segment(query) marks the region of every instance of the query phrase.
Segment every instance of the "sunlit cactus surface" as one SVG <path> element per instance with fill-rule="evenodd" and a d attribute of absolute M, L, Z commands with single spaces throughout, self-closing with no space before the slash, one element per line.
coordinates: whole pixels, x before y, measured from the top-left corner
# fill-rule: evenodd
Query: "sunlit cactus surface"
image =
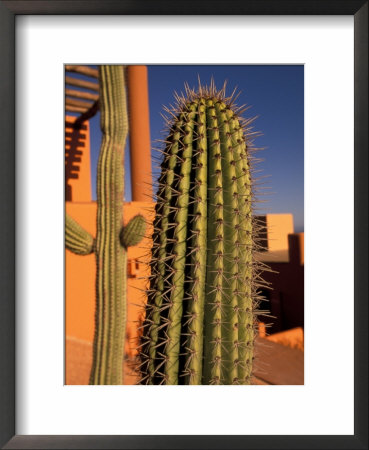
<path fill-rule="evenodd" d="M 251 120 L 242 119 L 244 108 L 235 106 L 235 96 L 226 97 L 225 86 L 218 91 L 212 81 L 210 87 L 200 87 L 196 92 L 186 86 L 185 95 L 176 96 L 176 106 L 167 109 L 168 135 L 164 143 L 154 225 L 150 286 L 142 339 L 140 364 L 141 384 L 250 384 L 253 364 L 258 288 L 264 283 L 259 278 L 260 269 L 254 259 L 257 225 L 252 215 L 254 192 L 251 171 Z"/>

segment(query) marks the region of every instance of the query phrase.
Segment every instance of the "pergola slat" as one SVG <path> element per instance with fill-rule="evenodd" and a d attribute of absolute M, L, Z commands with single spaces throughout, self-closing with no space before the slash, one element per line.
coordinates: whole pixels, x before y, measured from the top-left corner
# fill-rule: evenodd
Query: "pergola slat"
<path fill-rule="evenodd" d="M 99 90 L 99 84 L 97 83 L 84 80 L 81 80 L 73 77 L 67 76 L 65 78 L 65 83 L 70 85 L 79 87 L 96 91 L 98 92 Z"/>
<path fill-rule="evenodd" d="M 84 108 L 76 106 L 66 105 L 65 110 L 71 112 L 75 112 L 84 113 L 88 111 L 88 108 Z"/>
<path fill-rule="evenodd" d="M 75 106 L 85 108 L 90 108 L 93 104 L 93 102 L 84 101 L 82 100 L 78 100 L 70 98 L 66 98 L 66 105 L 71 106 Z"/>
<path fill-rule="evenodd" d="M 99 95 L 97 94 L 92 93 L 73 89 L 68 89 L 68 87 L 65 91 L 65 95 L 67 96 L 95 101 L 99 99 Z"/>
<path fill-rule="evenodd" d="M 73 72 L 81 74 L 95 78 L 98 78 L 98 70 L 87 66 L 79 65 L 66 65 L 64 69 L 68 72 Z"/>

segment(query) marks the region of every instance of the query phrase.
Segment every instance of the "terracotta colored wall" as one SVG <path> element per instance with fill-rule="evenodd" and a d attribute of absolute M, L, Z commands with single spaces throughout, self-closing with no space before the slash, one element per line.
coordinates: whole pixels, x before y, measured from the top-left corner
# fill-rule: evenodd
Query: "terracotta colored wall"
<path fill-rule="evenodd" d="M 279 250 L 288 249 L 288 234 L 289 234 L 294 232 L 293 215 L 291 214 L 266 214 L 266 223 L 268 230 L 268 251 L 274 251 Z"/>

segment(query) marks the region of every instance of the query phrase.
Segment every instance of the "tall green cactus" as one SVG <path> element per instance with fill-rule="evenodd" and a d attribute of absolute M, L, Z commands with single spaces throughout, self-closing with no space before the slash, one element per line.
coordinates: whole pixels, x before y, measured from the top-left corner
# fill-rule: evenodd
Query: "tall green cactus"
<path fill-rule="evenodd" d="M 256 266 L 253 258 L 255 225 L 252 216 L 252 196 L 249 150 L 246 145 L 247 124 L 240 116 L 240 109 L 233 106 L 233 98 L 225 98 L 225 88 L 218 92 L 213 84 L 208 88 L 199 88 L 198 93 L 186 88 L 186 97 L 177 97 L 178 105 L 170 111 L 169 134 L 166 143 L 159 182 L 153 240 L 152 277 L 144 326 L 141 357 L 142 384 L 250 384 L 255 339 Z"/>
<path fill-rule="evenodd" d="M 77 254 L 87 254 L 94 251 L 96 256 L 96 294 L 95 331 L 93 347 L 93 360 L 90 378 L 90 385 L 123 384 L 123 363 L 126 322 L 127 256 L 127 246 L 138 244 L 145 232 L 145 219 L 137 214 L 126 226 L 127 232 L 123 228 L 124 163 L 124 148 L 128 130 L 124 68 L 123 66 L 101 66 L 99 70 L 101 128 L 103 135 L 97 170 L 97 228 L 95 241 L 73 219 L 66 217 L 66 247 Z"/>

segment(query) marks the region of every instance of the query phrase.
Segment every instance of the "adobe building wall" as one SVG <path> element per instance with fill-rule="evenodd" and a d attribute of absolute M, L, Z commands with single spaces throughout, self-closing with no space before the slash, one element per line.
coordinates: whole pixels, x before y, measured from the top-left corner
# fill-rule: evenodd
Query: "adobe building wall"
<path fill-rule="evenodd" d="M 260 220 L 264 222 L 268 228 L 264 235 L 265 241 L 264 250 L 256 255 L 257 259 L 268 265 L 272 269 L 272 273 L 267 271 L 262 274 L 263 279 L 271 285 L 272 289 L 266 289 L 261 292 L 267 301 L 261 303 L 260 310 L 268 309 L 273 317 L 261 316 L 260 320 L 268 324 L 268 333 L 273 333 L 297 327 L 304 327 L 304 233 L 293 233 L 293 216 L 289 214 L 269 214 L 265 216 L 259 216 Z"/>

